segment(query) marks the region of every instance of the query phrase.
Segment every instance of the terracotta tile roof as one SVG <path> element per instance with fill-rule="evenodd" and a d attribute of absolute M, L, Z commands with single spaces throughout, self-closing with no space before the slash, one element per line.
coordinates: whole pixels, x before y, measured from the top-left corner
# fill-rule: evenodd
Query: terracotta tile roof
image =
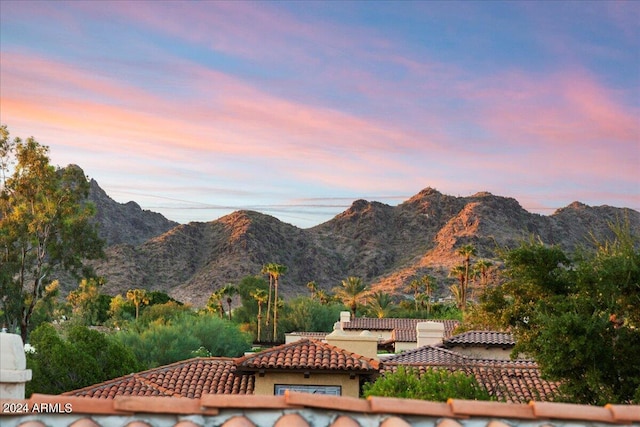
<path fill-rule="evenodd" d="M 358 318 L 353 318 L 348 322 L 342 322 L 342 329 L 347 330 L 393 331 L 395 329 L 408 331 L 412 331 L 413 339 L 405 342 L 416 342 L 416 327 L 417 323 L 429 321 L 444 323 L 445 329 L 445 338 L 450 337 L 455 329 L 459 325 L 459 321 L 446 319 L 445 320 L 429 319 L 394 318 L 373 318 L 362 317 Z"/>
<path fill-rule="evenodd" d="M 444 345 L 448 348 L 459 346 L 463 346 L 467 347 L 471 346 L 490 347 L 501 347 L 503 348 L 515 346 L 515 341 L 513 335 L 507 332 L 491 331 L 469 331 L 464 333 L 452 336 L 444 340 Z"/>
<path fill-rule="evenodd" d="M 522 404 L 450 399 L 444 403 L 392 398 L 373 397 L 366 400 L 334 396 L 314 396 L 307 394 L 288 392 L 283 396 L 257 396 L 211 395 L 196 399 L 168 397 L 118 397 L 112 400 L 99 400 L 81 397 L 34 395 L 28 400 L 10 401 L 17 407 L 35 408 L 44 405 L 50 408 L 71 406 L 72 412 L 20 413 L 1 411 L 0 418 L 3 427 L 107 427 L 116 425 L 139 426 L 191 427 L 207 425 L 230 427 L 312 426 L 319 425 L 330 427 L 361 426 L 382 427 L 404 427 L 412 425 L 427 425 L 435 427 L 512 427 L 516 426 L 539 427 L 570 425 L 576 427 L 589 427 L 617 424 L 640 426 L 640 405 L 607 405 L 603 407 L 547 402 L 533 402 Z"/>
<path fill-rule="evenodd" d="M 263 369 L 308 370 L 318 370 L 360 372 L 377 372 L 379 368 L 378 362 L 373 359 L 358 355 L 332 345 L 311 339 L 304 339 L 291 343 L 282 345 L 254 354 L 243 357 L 236 360 L 238 371 L 255 371 Z"/>
<path fill-rule="evenodd" d="M 425 364 L 429 365 L 433 364 L 440 365 L 445 364 L 449 365 L 466 363 L 468 359 L 467 357 L 459 353 L 437 346 L 425 346 L 418 348 L 405 351 L 389 357 L 385 358 L 385 363 L 402 364 Z"/>
<path fill-rule="evenodd" d="M 319 340 L 324 340 L 329 333 L 327 332 L 292 332 L 287 335 L 296 336 L 298 336 L 303 338 L 307 338 Z"/>
<path fill-rule="evenodd" d="M 118 378 L 81 389 L 68 392 L 62 395 L 84 396 L 97 398 L 112 399 L 116 396 L 178 396 L 190 398 L 198 398 L 205 394 L 213 393 L 222 394 L 253 394 L 254 379 L 252 375 L 236 374 L 235 360 L 230 358 L 194 358 L 131 375 Z"/>

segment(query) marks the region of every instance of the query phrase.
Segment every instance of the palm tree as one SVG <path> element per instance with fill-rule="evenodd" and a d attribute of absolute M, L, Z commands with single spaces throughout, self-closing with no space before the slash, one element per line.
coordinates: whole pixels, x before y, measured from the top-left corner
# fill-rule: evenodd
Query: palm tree
<path fill-rule="evenodd" d="M 457 251 L 458 254 L 464 257 L 465 277 L 465 284 L 468 285 L 469 281 L 470 266 L 470 262 L 471 256 L 475 256 L 477 253 L 475 246 L 470 244 L 461 246 Z"/>
<path fill-rule="evenodd" d="M 315 299 L 318 289 L 316 283 L 313 281 L 309 281 L 306 286 L 310 290 L 311 294 L 311 299 Z"/>
<path fill-rule="evenodd" d="M 393 295 L 385 292 L 378 291 L 369 295 L 367 299 L 367 311 L 372 315 L 377 318 L 384 318 L 390 316 L 397 308 L 394 299 Z"/>
<path fill-rule="evenodd" d="M 480 275 L 481 280 L 480 283 L 481 286 L 486 286 L 488 279 L 489 270 L 493 265 L 493 263 L 485 259 L 481 259 L 476 262 L 473 267 Z"/>
<path fill-rule="evenodd" d="M 145 305 L 149 304 L 149 299 L 146 290 L 142 289 L 135 289 L 127 291 L 126 296 L 128 300 L 132 301 L 136 309 L 135 318 L 138 319 L 140 305 L 144 304 Z"/>
<path fill-rule="evenodd" d="M 258 305 L 257 326 L 257 341 L 261 343 L 261 334 L 262 312 L 262 306 L 267 300 L 267 292 L 262 289 L 257 289 L 249 293 L 251 297 L 252 296 L 256 301 Z"/>
<path fill-rule="evenodd" d="M 222 304 L 223 298 L 222 289 L 218 289 L 217 291 L 213 291 L 208 300 L 207 305 L 208 310 L 212 312 L 217 312 L 221 318 L 224 316 L 224 308 Z"/>
<path fill-rule="evenodd" d="M 268 327 L 270 323 L 271 307 L 272 296 L 273 282 L 273 277 L 270 272 L 275 264 L 269 263 L 262 266 L 261 274 L 266 274 L 269 278 L 269 290 L 268 295 L 267 314 L 266 321 L 265 323 Z"/>
<path fill-rule="evenodd" d="M 316 297 L 321 304 L 321 305 L 325 305 L 328 304 L 332 297 L 324 290 L 319 288 L 316 292 Z"/>
<path fill-rule="evenodd" d="M 449 275 L 458 279 L 459 284 L 455 284 L 450 287 L 452 293 L 456 300 L 459 309 L 464 312 L 466 308 L 467 291 L 466 274 L 466 269 L 464 265 L 459 265 L 452 268 Z"/>
<path fill-rule="evenodd" d="M 270 273 L 273 278 L 274 284 L 274 295 L 273 318 L 273 340 L 276 341 L 277 339 L 277 320 L 278 298 L 278 292 L 279 278 L 286 273 L 287 267 L 283 265 L 277 264 L 273 264 L 273 267 Z"/>
<path fill-rule="evenodd" d="M 337 298 L 341 300 L 351 311 L 352 317 L 355 318 L 358 304 L 367 291 L 367 286 L 363 283 L 362 278 L 350 276 L 346 280 L 342 280 L 341 286 L 333 288 Z"/>
<path fill-rule="evenodd" d="M 422 282 L 418 279 L 413 279 L 405 288 L 406 291 L 412 291 L 414 295 L 414 299 L 415 309 L 416 313 L 418 310 L 418 301 L 422 288 Z"/>
<path fill-rule="evenodd" d="M 425 291 L 424 294 L 426 298 L 427 311 L 427 315 L 431 314 L 430 313 L 432 299 L 432 295 L 435 290 L 436 286 L 436 281 L 435 277 L 428 275 L 424 275 L 421 279 L 423 283 Z"/>
<path fill-rule="evenodd" d="M 226 301 L 228 305 L 228 318 L 230 322 L 232 318 L 231 307 L 232 301 L 234 296 L 238 294 L 238 290 L 234 285 L 230 284 L 226 284 L 220 291 L 221 295 L 226 297 Z"/>

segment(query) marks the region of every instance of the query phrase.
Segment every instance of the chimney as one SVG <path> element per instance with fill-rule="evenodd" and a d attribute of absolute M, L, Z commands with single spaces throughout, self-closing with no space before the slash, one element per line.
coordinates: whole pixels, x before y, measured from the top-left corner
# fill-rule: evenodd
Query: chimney
<path fill-rule="evenodd" d="M 5 399 L 25 399 L 25 386 L 26 382 L 31 380 L 32 374 L 31 370 L 26 368 L 26 359 L 23 344 L 20 335 L 1 332 L 0 335 L 0 398 Z"/>
<path fill-rule="evenodd" d="M 330 345 L 337 347 L 362 356 L 378 360 L 377 353 L 377 349 L 378 339 L 368 331 L 363 331 L 358 335 L 349 335 L 340 329 L 336 329 L 331 333 L 326 336 L 326 342 Z"/>
<path fill-rule="evenodd" d="M 444 338 L 444 324 L 441 322 L 426 321 L 428 322 L 420 322 L 416 324 L 417 348 L 429 345 L 434 345 L 442 343 Z"/>
<path fill-rule="evenodd" d="M 340 314 L 340 323 L 342 324 L 350 322 L 351 318 L 351 312 L 349 311 L 341 311 Z"/>

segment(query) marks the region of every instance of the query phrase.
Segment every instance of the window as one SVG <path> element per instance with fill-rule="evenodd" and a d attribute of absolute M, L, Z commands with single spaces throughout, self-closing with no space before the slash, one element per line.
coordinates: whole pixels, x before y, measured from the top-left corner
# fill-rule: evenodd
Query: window
<path fill-rule="evenodd" d="M 285 390 L 290 390 L 296 392 L 301 392 L 315 394 L 321 394 L 328 395 L 341 396 L 341 386 L 321 385 L 301 385 L 279 384 L 274 385 L 274 395 L 284 395 Z"/>

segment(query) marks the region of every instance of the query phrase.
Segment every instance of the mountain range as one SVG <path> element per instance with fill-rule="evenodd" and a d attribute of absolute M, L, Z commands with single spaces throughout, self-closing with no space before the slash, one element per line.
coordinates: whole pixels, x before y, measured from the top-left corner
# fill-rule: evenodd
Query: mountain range
<path fill-rule="evenodd" d="M 181 301 L 203 306 L 212 292 L 228 283 L 237 283 L 246 276 L 260 274 L 263 265 L 270 262 L 286 265 L 287 271 L 280 281 L 281 293 L 285 298 L 307 293 L 306 283 L 313 281 L 322 289 L 329 290 L 349 276 L 361 277 L 369 286 L 390 292 L 402 290 L 409 281 L 424 274 L 431 274 L 444 281 L 449 270 L 463 261 L 456 251 L 463 245 L 473 244 L 477 251 L 477 258 L 497 262 L 497 250 L 517 246 L 521 241 L 534 237 L 548 244 L 556 244 L 570 252 L 596 239 L 611 237 L 611 223 L 627 221 L 634 234 L 640 235 L 640 212 L 631 209 L 606 206 L 591 206 L 575 202 L 546 216 L 528 212 L 514 199 L 481 192 L 469 197 L 456 197 L 443 194 L 432 188 L 427 188 L 395 207 L 374 201 L 355 200 L 349 208 L 325 223 L 306 229 L 302 229 L 260 212 L 241 210 L 211 221 L 178 224 L 157 213 L 141 209 L 135 202 L 120 204 L 111 199 L 95 181 L 91 181 L 90 200 L 96 205 L 99 233 L 107 242 L 106 259 L 94 262 L 97 273 L 107 279 L 103 292 L 113 295 L 135 288 L 162 291 Z M 446 285 L 439 288 L 446 293 Z"/>

